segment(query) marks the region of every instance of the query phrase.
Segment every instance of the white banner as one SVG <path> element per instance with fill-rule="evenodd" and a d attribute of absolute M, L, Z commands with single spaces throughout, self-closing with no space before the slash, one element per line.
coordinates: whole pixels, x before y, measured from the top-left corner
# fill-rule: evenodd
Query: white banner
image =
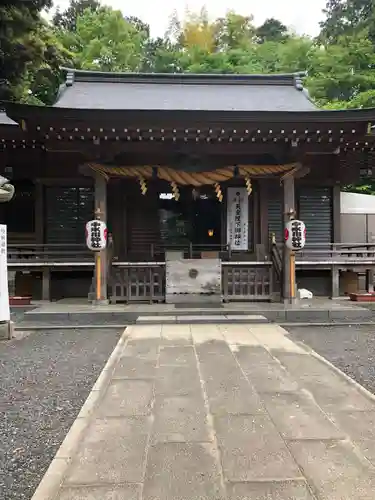
<path fill-rule="evenodd" d="M 227 243 L 234 251 L 238 250 L 245 251 L 249 249 L 248 241 L 249 221 L 248 217 L 249 207 L 248 193 L 245 187 L 239 188 L 227 188 Z"/>
<path fill-rule="evenodd" d="M 7 258 L 7 226 L 0 224 L 0 322 L 9 321 L 10 319 L 9 297 L 8 288 Z"/>

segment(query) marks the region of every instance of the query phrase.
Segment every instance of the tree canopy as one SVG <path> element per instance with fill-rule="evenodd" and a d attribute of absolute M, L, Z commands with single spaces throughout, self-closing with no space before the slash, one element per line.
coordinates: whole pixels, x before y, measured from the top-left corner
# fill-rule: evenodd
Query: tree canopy
<path fill-rule="evenodd" d="M 60 80 L 59 66 L 63 64 L 80 68 L 109 71 L 224 73 L 268 73 L 306 71 L 309 75 L 304 82 L 318 106 L 336 109 L 373 106 L 375 102 L 374 56 L 375 52 L 375 0 L 327 0 L 325 21 L 321 25 L 321 32 L 317 40 L 291 32 L 279 19 L 269 18 L 260 26 L 256 26 L 252 15 L 244 16 L 230 10 L 222 17 L 213 20 L 205 7 L 199 12 L 186 11 L 182 19 L 172 12 L 168 29 L 164 37 L 154 39 L 150 34 L 150 27 L 139 18 L 127 17 L 97 0 L 72 0 L 65 11 L 55 11 L 50 24 L 41 17 L 42 10 L 51 7 L 51 0 L 6 0 L 0 8 L 0 82 L 1 98 L 49 104 L 53 102 Z"/>
<path fill-rule="evenodd" d="M 10 99 L 43 105 L 53 103 L 62 77 L 59 66 L 66 66 L 105 71 L 224 73 L 273 73 L 307 71 L 305 84 L 317 106 L 333 109 L 375 107 L 375 0 L 327 0 L 324 20 L 321 24 L 321 32 L 317 38 L 297 35 L 277 19 L 269 18 L 260 26 L 255 25 L 252 15 L 245 16 L 229 10 L 224 17 L 213 19 L 205 7 L 199 12 L 186 11 L 182 19 L 172 12 L 168 29 L 163 37 L 152 38 L 149 27 L 141 18 L 129 17 L 97 0 L 72 0 L 65 11 L 55 11 L 50 23 L 41 14 L 51 7 L 52 0 L 3 0 L 0 7 L 0 100 Z"/>

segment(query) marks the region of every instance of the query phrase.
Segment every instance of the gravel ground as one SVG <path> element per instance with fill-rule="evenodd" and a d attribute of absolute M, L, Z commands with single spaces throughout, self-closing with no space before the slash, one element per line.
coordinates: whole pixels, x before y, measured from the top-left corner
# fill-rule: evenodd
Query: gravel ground
<path fill-rule="evenodd" d="M 70 330 L 39 331 L 23 338 L 6 342 L 0 342 L 0 500 L 29 500 L 77 415 L 121 334 L 121 330 L 78 329 Z"/>
<path fill-rule="evenodd" d="M 374 326 L 346 326 L 318 327 L 310 326 L 308 327 L 290 327 L 286 328 L 290 333 L 293 340 L 302 341 L 333 364 L 366 388 L 375 395 L 375 330 Z"/>

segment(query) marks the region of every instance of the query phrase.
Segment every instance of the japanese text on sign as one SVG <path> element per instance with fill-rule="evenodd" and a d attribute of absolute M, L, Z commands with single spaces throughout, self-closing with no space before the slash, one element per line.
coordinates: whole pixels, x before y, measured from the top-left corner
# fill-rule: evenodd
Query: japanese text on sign
<path fill-rule="evenodd" d="M 6 227 L 3 225 L 1 225 L 0 228 L 0 255 L 6 255 L 6 245 L 7 247 L 6 238 Z"/>
<path fill-rule="evenodd" d="M 227 242 L 230 246 L 232 250 L 248 250 L 248 196 L 246 188 L 228 188 L 227 228 Z"/>
<path fill-rule="evenodd" d="M 7 257 L 7 229 L 6 225 L 0 225 L 0 321 L 9 321 L 10 319 L 9 299 L 8 286 Z"/>

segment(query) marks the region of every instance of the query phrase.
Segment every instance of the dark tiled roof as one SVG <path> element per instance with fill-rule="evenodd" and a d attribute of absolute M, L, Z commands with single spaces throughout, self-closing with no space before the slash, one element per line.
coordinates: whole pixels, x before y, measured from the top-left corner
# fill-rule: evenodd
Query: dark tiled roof
<path fill-rule="evenodd" d="M 184 74 L 156 74 L 108 73 L 68 70 L 66 84 L 62 87 L 55 107 L 83 109 L 118 110 L 141 110 L 237 111 L 312 111 L 317 109 L 309 99 L 301 81 L 302 73 L 282 75 L 206 75 Z"/>

